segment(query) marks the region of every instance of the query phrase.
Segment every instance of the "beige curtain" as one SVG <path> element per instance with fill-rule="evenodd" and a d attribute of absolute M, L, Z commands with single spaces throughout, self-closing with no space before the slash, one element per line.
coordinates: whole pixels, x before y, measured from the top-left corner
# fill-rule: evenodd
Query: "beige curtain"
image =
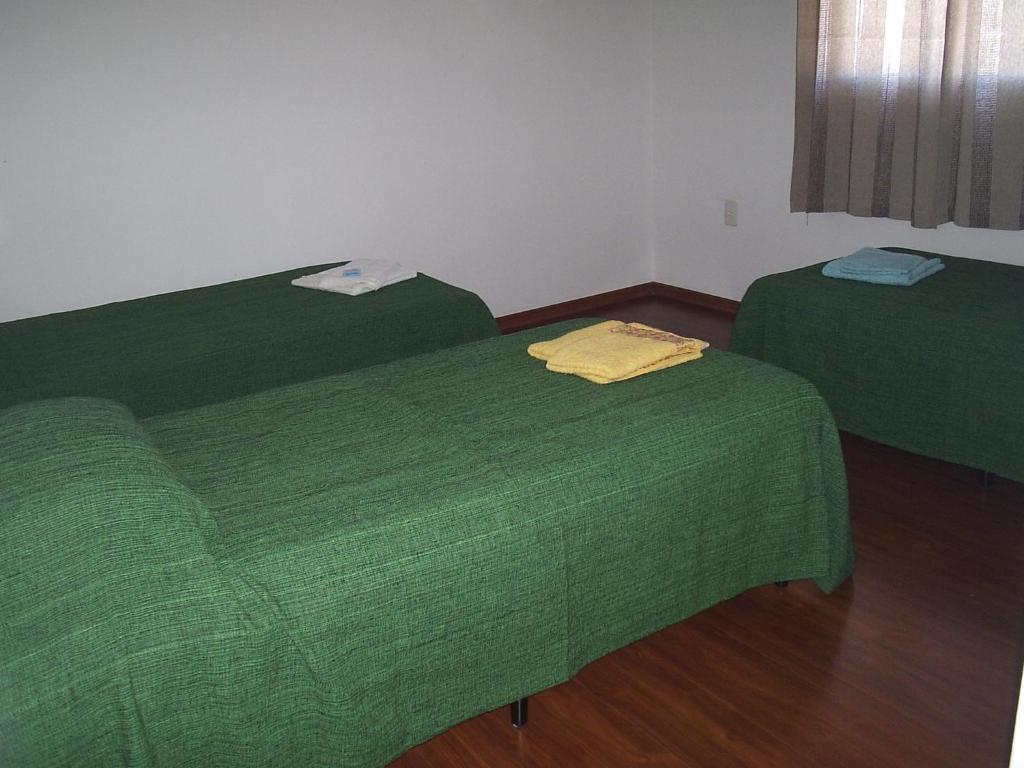
<path fill-rule="evenodd" d="M 1024 0 L 798 0 L 797 91 L 791 210 L 804 212 L 845 211 L 855 215 L 909 220 L 914 227 L 934 227 L 950 220 L 961 226 L 1016 230 L 1024 227 Z"/>

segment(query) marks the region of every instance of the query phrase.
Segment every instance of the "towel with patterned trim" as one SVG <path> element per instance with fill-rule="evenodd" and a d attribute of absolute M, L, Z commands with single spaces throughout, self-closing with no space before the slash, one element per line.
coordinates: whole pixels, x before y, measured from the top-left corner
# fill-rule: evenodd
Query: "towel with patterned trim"
<path fill-rule="evenodd" d="M 549 341 L 532 344 L 528 349 L 529 355 L 545 361 L 547 369 L 558 372 L 574 374 L 593 382 L 603 384 L 624 380 L 700 358 L 703 350 L 709 346 L 706 341 L 680 336 L 638 323 L 624 323 L 620 321 L 605 321 Z"/>

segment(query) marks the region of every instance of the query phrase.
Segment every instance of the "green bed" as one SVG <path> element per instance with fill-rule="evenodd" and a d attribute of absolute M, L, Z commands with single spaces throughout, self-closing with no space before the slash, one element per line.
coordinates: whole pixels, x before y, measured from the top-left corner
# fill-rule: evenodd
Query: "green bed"
<path fill-rule="evenodd" d="M 605 388 L 547 370 L 524 351 L 529 343 L 581 325 L 576 322 L 478 342 L 174 414 L 136 420 L 123 406 L 104 400 L 68 399 L 22 405 L 0 412 L 0 526 L 0 765 L 377 766 L 455 723 L 564 681 L 598 657 L 758 584 L 809 577 L 830 592 L 850 574 L 853 565 L 842 455 L 829 409 L 810 385 L 787 371 L 714 349 L 697 361 Z"/>
<path fill-rule="evenodd" d="M 137 416 L 160 414 L 212 403 L 278 386 L 338 373 L 496 335 L 498 326 L 483 301 L 475 294 L 424 275 L 357 297 L 290 286 L 291 279 L 333 266 L 319 265 L 224 284 L 0 324 L 0 408 L 29 400 L 71 395 L 109 398 L 127 404 Z"/>
<path fill-rule="evenodd" d="M 910 287 L 883 286 L 823 277 L 820 264 L 762 278 L 751 285 L 743 299 L 732 335 L 731 350 L 787 368 L 811 380 L 826 399 L 840 428 L 878 442 L 1024 482 L 1024 312 L 1024 267 L 903 249 L 889 249 L 942 258 L 946 269 Z"/>

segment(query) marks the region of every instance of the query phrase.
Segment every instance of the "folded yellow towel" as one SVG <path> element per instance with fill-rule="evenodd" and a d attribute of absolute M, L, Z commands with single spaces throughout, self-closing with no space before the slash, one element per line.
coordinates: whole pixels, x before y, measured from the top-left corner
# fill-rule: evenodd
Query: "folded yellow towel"
<path fill-rule="evenodd" d="M 632 378 L 699 358 L 708 345 L 705 341 L 680 336 L 641 324 L 607 321 L 565 335 L 556 339 L 531 345 L 527 352 L 533 356 L 547 361 L 546 367 L 552 371 L 575 374 L 595 383 L 605 384 Z"/>
<path fill-rule="evenodd" d="M 605 333 L 614 328 L 621 327 L 626 324 L 621 321 L 609 320 L 571 332 L 554 339 L 531 344 L 527 350 L 532 357 L 546 361 L 556 352 L 575 342 L 591 336 Z"/>
<path fill-rule="evenodd" d="M 548 370 L 564 373 L 571 373 L 598 384 L 606 384 L 623 381 L 676 365 L 701 358 L 703 354 L 699 351 L 689 353 L 683 353 L 670 356 L 650 365 L 639 368 L 631 372 L 612 378 L 606 377 L 592 371 L 561 369 L 547 365 Z"/>

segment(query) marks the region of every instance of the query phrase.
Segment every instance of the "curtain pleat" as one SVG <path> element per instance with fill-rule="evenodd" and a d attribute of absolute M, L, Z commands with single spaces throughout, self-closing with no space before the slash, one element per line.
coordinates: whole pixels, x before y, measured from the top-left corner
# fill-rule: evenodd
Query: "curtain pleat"
<path fill-rule="evenodd" d="M 1024 229 L 1024 208 L 1019 204 L 1024 194 L 1024 23 L 1006 23 L 1007 19 L 1024 19 L 1024 0 L 1007 0 L 1003 4 L 1003 23 L 998 63 L 999 73 L 1017 73 L 1000 76 L 992 130 L 992 184 L 990 221 L 994 229 Z"/>
<path fill-rule="evenodd" d="M 934 227 L 950 220 L 962 226 L 1021 230 L 1024 222 L 1024 0 L 798 0 L 796 103 L 791 211 L 844 211 L 855 215 L 909 220 L 915 227 Z"/>

